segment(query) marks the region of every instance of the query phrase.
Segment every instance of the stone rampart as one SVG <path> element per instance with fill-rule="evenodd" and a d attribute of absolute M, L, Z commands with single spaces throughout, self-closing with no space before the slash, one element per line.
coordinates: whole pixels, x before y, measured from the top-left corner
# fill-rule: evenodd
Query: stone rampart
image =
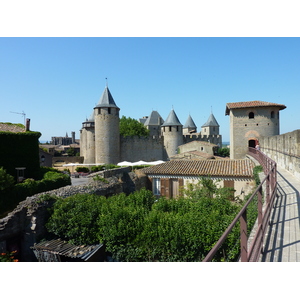
<path fill-rule="evenodd" d="M 259 141 L 261 150 L 268 156 L 272 159 L 281 167 L 285 169 L 290 172 L 300 180 L 300 130 L 296 130 L 294 131 L 279 135 L 268 137 L 260 137 Z"/>
<path fill-rule="evenodd" d="M 128 161 L 133 162 L 141 160 L 147 161 L 164 160 L 165 158 L 164 154 L 164 150 L 163 137 L 158 138 L 148 137 L 139 137 L 136 136 L 132 137 L 121 137 L 120 145 L 121 161 Z"/>

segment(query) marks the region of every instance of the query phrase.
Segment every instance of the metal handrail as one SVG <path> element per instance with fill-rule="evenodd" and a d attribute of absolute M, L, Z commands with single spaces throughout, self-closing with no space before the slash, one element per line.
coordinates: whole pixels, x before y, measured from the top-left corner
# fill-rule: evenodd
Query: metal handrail
<path fill-rule="evenodd" d="M 262 166 L 264 171 L 265 177 L 238 214 L 227 228 L 215 245 L 206 256 L 203 262 L 211 262 L 214 256 L 225 241 L 227 237 L 237 223 L 240 220 L 240 239 L 241 247 L 240 260 L 243 262 L 258 261 L 259 257 L 263 250 L 263 237 L 264 237 L 274 200 L 276 195 L 277 185 L 277 171 L 276 162 L 272 160 L 261 151 L 250 147 L 248 154 L 255 158 Z M 256 194 L 258 197 L 257 209 L 258 213 L 256 234 L 255 235 L 248 248 L 247 220 L 247 209 L 249 205 L 255 197 Z M 266 198 L 264 209 L 263 208 L 262 192 L 264 183 L 266 186 L 265 188 Z"/>

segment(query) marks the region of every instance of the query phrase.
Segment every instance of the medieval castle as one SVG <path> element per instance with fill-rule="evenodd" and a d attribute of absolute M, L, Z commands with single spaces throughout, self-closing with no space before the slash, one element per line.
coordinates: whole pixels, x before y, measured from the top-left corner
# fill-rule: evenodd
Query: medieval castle
<path fill-rule="evenodd" d="M 94 109 L 90 117 L 82 124 L 82 128 L 80 132 L 80 142 L 81 154 L 84 158 L 84 164 L 116 164 L 122 161 L 128 161 L 133 162 L 141 160 L 148 161 L 162 160 L 166 161 L 177 154 L 179 146 L 193 142 L 195 150 L 203 151 L 204 148 L 199 145 L 195 145 L 195 141 L 208 143 L 215 149 L 222 146 L 222 137 L 219 133 L 219 125 L 213 114 L 210 115 L 207 122 L 203 125 L 200 133 L 197 133 L 197 128 L 190 114 L 184 126 L 180 122 L 173 108 L 165 121 L 162 118 L 157 111 L 152 111 L 149 117 L 144 117 L 139 120 L 150 132 L 149 137 L 124 137 L 120 136 L 119 125 L 119 113 L 120 109 L 116 104 L 107 86 L 106 86 L 99 102 Z"/>

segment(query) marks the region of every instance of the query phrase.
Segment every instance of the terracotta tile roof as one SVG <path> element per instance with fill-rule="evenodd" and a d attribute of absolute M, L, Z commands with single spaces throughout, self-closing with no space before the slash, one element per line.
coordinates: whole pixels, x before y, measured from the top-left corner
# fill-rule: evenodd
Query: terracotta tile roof
<path fill-rule="evenodd" d="M 25 132 L 25 127 L 21 127 L 17 125 L 8 123 L 0 123 L 0 131 L 7 132 L 15 132 L 13 133 L 21 132 Z"/>
<path fill-rule="evenodd" d="M 247 102 L 239 102 L 227 103 L 226 106 L 226 113 L 224 114 L 228 115 L 230 110 L 233 109 L 245 108 L 256 107 L 266 107 L 270 106 L 274 107 L 279 107 L 280 109 L 281 110 L 286 108 L 286 106 L 282 104 L 278 104 L 269 102 L 261 101 L 249 101 Z"/>
<path fill-rule="evenodd" d="M 227 160 L 177 160 L 171 161 L 144 169 L 144 173 L 148 175 L 170 175 L 193 176 L 203 176 L 207 175 L 214 176 L 247 177 L 252 177 L 254 164 L 251 160 L 245 159 L 233 160 L 229 159 Z"/>

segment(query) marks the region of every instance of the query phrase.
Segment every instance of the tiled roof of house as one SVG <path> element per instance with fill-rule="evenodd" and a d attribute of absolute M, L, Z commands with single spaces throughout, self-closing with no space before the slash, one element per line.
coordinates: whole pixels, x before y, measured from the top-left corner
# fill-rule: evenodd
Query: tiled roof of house
<path fill-rule="evenodd" d="M 13 133 L 21 132 L 25 132 L 25 127 L 21 127 L 21 126 L 15 124 L 5 123 L 0 123 L 0 131 L 9 132 L 15 132 Z"/>
<path fill-rule="evenodd" d="M 252 177 L 254 164 L 251 160 L 245 159 L 233 160 L 230 159 L 226 160 L 177 160 L 171 161 L 161 164 L 144 169 L 144 173 L 148 175 L 168 175 L 191 176 L 203 176 L 207 175 L 214 176 L 244 177 Z"/>
<path fill-rule="evenodd" d="M 239 102 L 227 103 L 226 106 L 226 110 L 225 114 L 228 115 L 230 110 L 233 109 L 247 108 L 256 107 L 270 107 L 268 106 L 275 107 L 279 107 L 280 110 L 285 109 L 286 107 L 285 105 L 268 102 L 262 101 L 248 101 L 246 102 Z"/>

